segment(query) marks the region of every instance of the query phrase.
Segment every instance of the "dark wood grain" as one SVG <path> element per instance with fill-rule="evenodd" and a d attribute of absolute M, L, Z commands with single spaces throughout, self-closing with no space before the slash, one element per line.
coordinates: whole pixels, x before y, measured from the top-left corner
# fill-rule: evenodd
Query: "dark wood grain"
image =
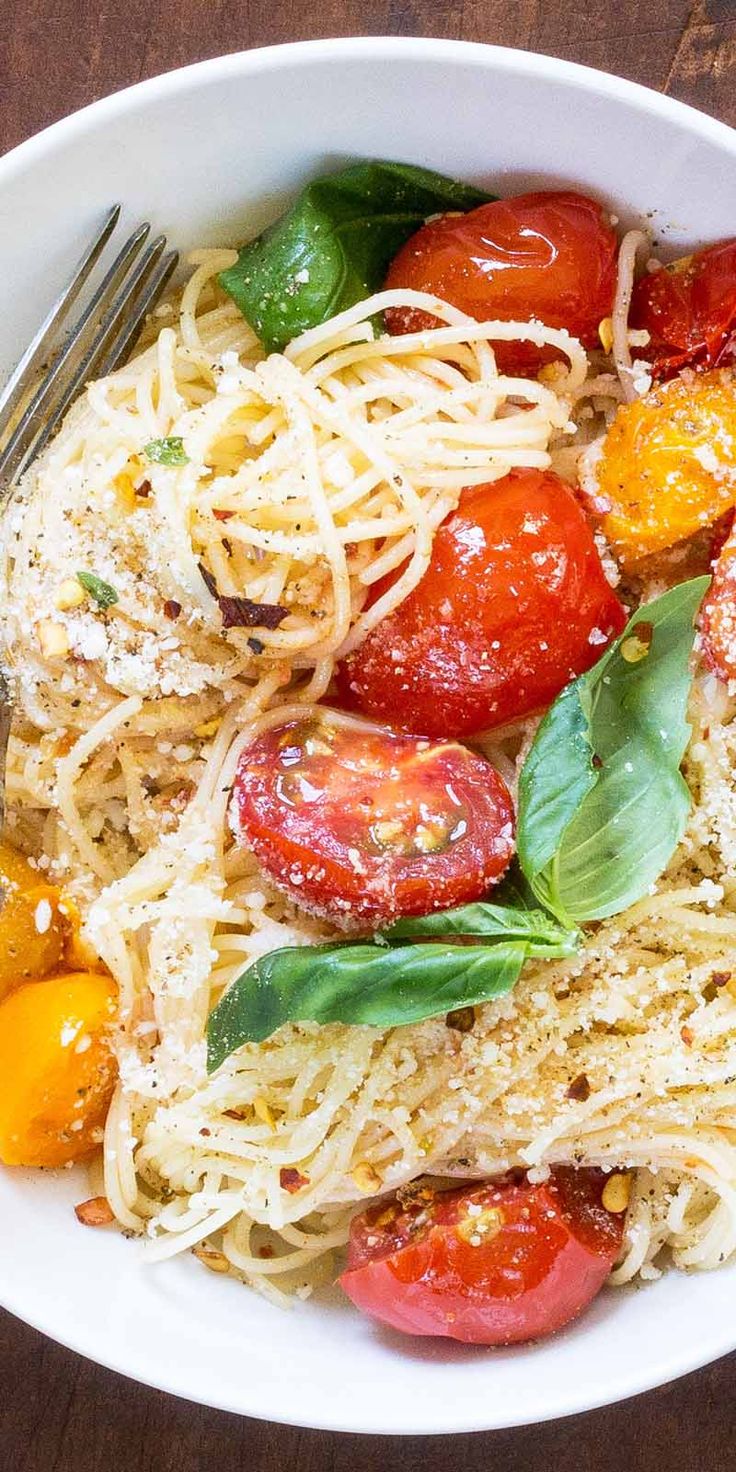
<path fill-rule="evenodd" d="M 263 1425 L 181 1402 L 111 1374 L 54 1345 L 6 1314 L 0 1317 L 0 1469 L 4 1472 L 230 1472 L 247 1467 L 250 1472 L 388 1472 L 400 1465 L 403 1472 L 538 1472 L 732 1472 L 736 1465 L 736 1356 L 630 1403 L 542 1427 L 479 1436 L 391 1439 L 329 1435 Z M 514 45 L 576 60 L 665 90 L 736 125 L 736 0 L 503 0 L 357 0 L 323 0 L 319 6 L 298 0 L 4 0 L 0 25 L 0 152 L 61 116 L 109 92 L 164 70 L 219 53 L 281 41 L 357 33 L 435 35 Z"/>

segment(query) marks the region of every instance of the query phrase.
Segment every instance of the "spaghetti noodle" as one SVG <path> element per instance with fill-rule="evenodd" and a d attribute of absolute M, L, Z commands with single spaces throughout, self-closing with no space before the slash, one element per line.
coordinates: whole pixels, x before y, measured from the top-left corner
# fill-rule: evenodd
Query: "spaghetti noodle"
<path fill-rule="evenodd" d="M 437 1019 L 384 1032 L 370 1027 L 289 1025 L 264 1044 L 243 1047 L 207 1078 L 204 1029 L 212 1004 L 253 959 L 278 947 L 331 938 L 332 927 L 295 909 L 242 846 L 228 847 L 227 805 L 239 755 L 253 734 L 308 711 L 328 690 L 336 661 L 407 597 L 428 567 L 434 532 L 467 486 L 576 455 L 620 394 L 610 363 L 592 367 L 576 340 L 538 323 L 478 323 L 423 292 L 382 292 L 267 358 L 240 314 L 213 281 L 233 252 L 198 252 L 180 302 L 167 304 L 138 355 L 108 379 L 91 385 L 26 481 L 4 527 L 5 640 L 18 703 L 7 768 L 10 834 L 60 879 L 85 911 L 85 934 L 120 988 L 119 1084 L 107 1119 L 104 1189 L 120 1223 L 147 1234 L 153 1259 L 195 1246 L 204 1261 L 280 1299 L 285 1288 L 307 1293 L 329 1270 L 357 1204 L 418 1176 L 486 1176 L 520 1165 L 540 1174 L 559 1161 L 635 1170 L 620 1280 L 655 1274 L 663 1245 L 681 1266 L 711 1266 L 736 1251 L 736 1009 L 729 977 L 736 940 L 736 799 L 730 774 L 736 749 L 734 711 L 705 678 L 697 687 L 688 775 L 696 803 L 685 843 L 655 893 L 596 930 L 574 961 L 530 964 L 511 996 L 480 1008 L 473 1032 L 462 1036 Z M 541 381 L 498 374 L 492 343 L 517 339 L 553 347 L 567 360 Z M 445 325 L 402 337 L 375 336 L 371 319 L 388 306 L 429 311 Z M 493 761 L 513 781 L 529 734 L 526 727 L 493 737 Z M 80 568 L 105 581 L 117 599 L 106 613 L 64 587 Z M 223 598 L 277 610 L 265 624 L 248 616 L 224 629 Z M 145 450 L 160 442 L 180 447 L 169 465 Z M 631 369 L 615 325 L 622 376 Z"/>

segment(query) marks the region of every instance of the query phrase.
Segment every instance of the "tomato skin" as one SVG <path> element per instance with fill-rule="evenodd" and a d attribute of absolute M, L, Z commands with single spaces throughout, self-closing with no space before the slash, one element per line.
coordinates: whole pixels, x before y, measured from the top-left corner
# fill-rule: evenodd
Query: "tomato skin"
<path fill-rule="evenodd" d="M 571 490 L 554 473 L 519 468 L 496 482 L 464 490 L 457 510 L 449 516 L 436 533 L 430 566 L 420 583 L 395 612 L 385 617 L 340 667 L 338 684 L 344 703 L 377 719 L 431 734 L 467 735 L 517 720 L 548 705 L 571 678 L 592 666 L 625 623 L 625 612 L 606 581 L 590 527 Z"/>
<path fill-rule="evenodd" d="M 435 745 L 420 738 L 348 723 L 327 713 L 319 722 L 295 722 L 263 732 L 242 754 L 234 784 L 233 811 L 236 836 L 250 845 L 264 868 L 298 903 L 348 928 L 375 928 L 399 916 L 419 914 L 480 898 L 504 873 L 513 855 L 514 806 L 503 780 L 487 760 L 450 741 Z"/>
<path fill-rule="evenodd" d="M 4 1082 L 0 1097 L 0 1159 L 4 1165 L 57 1166 L 86 1157 L 98 1146 L 117 1072 L 111 1041 L 118 991 L 111 977 L 86 971 L 27 982 L 10 993 L 0 1004 L 0 1074 Z"/>
<path fill-rule="evenodd" d="M 559 1330 L 582 1311 L 602 1287 L 621 1249 L 624 1215 L 607 1212 L 600 1200 L 605 1177 L 600 1171 L 560 1167 L 540 1186 L 510 1177 L 440 1194 L 423 1186 L 404 1208 L 398 1201 L 380 1202 L 352 1221 L 347 1269 L 339 1283 L 357 1307 L 398 1331 L 419 1336 L 442 1336 L 477 1344 L 504 1345 L 536 1339 Z"/>
<path fill-rule="evenodd" d="M 69 928 L 59 907 L 60 892 L 47 882 L 42 871 L 34 870 L 22 854 L 6 843 L 0 841 L 0 999 L 25 981 L 40 978 L 60 965 Z"/>
<path fill-rule="evenodd" d="M 712 581 L 702 605 L 698 621 L 703 652 L 706 662 L 720 680 L 726 682 L 736 679 L 736 530 L 732 530 L 721 549 L 714 567 Z"/>
<path fill-rule="evenodd" d="M 409 288 L 433 293 L 478 320 L 527 321 L 534 316 L 548 326 L 566 329 L 590 348 L 598 344 L 598 324 L 611 313 L 615 288 L 617 239 L 598 202 L 572 191 L 541 191 L 487 203 L 464 215 L 445 215 L 424 225 L 401 249 L 389 269 L 386 288 Z M 518 342 L 493 344 L 499 369 L 504 373 L 535 374 L 541 365 L 561 356 L 556 351 Z M 413 309 L 391 309 L 386 312 L 386 325 L 391 333 L 413 332 L 437 325 L 434 318 Z"/>
<path fill-rule="evenodd" d="M 736 238 L 715 244 L 641 278 L 633 290 L 630 319 L 632 327 L 650 332 L 650 342 L 640 355 L 651 361 L 654 375 L 659 378 L 670 377 L 686 365 L 706 368 L 719 366 L 731 361 L 736 353 Z"/>
<path fill-rule="evenodd" d="M 620 562 L 629 567 L 651 554 L 660 552 L 714 524 L 735 505 L 736 492 L 736 373 L 726 368 L 695 373 L 690 371 L 656 387 L 640 398 L 620 406 L 604 438 L 594 473 L 598 492 L 608 508 L 602 527 Z"/>

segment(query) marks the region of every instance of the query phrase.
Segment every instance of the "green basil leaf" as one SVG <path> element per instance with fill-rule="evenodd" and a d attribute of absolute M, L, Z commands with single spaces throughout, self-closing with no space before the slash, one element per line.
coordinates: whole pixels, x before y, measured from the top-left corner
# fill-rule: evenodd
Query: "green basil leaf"
<path fill-rule="evenodd" d="M 388 941 L 458 936 L 523 942 L 529 957 L 561 958 L 575 954 L 578 937 L 576 932 L 563 927 L 546 912 L 538 908 L 524 909 L 487 902 L 476 902 L 423 916 L 400 919 L 381 934 Z"/>
<path fill-rule="evenodd" d="M 520 778 L 517 841 L 520 864 L 538 899 L 566 924 L 612 916 L 641 898 L 664 870 L 684 832 L 692 799 L 679 769 L 690 734 L 686 714 L 691 682 L 689 663 L 693 645 L 695 617 L 710 580 L 701 577 L 679 585 L 636 612 L 621 635 L 593 668 L 565 689 L 542 720 Z M 648 646 L 642 658 L 630 658 Z"/>
<path fill-rule="evenodd" d="M 190 463 L 180 436 L 170 436 L 165 438 L 155 439 L 149 442 L 143 447 L 143 451 L 151 462 L 162 464 L 168 466 L 182 466 Z"/>
<path fill-rule="evenodd" d="M 264 233 L 241 249 L 236 264 L 220 273 L 219 280 L 270 351 L 282 349 L 289 341 L 380 288 L 392 259 L 409 237 L 433 214 L 448 210 L 467 211 L 495 197 L 480 190 L 415 165 L 369 160 L 313 182 L 306 187 L 290 210 Z"/>
<path fill-rule="evenodd" d="M 77 580 L 104 611 L 120 601 L 116 589 L 93 573 L 83 570 L 76 572 Z"/>
<path fill-rule="evenodd" d="M 520 776 L 517 851 L 520 865 L 537 899 L 555 913 L 561 913 L 554 897 L 560 846 L 565 831 L 596 783 L 597 775 L 594 767 L 589 718 L 585 708 L 587 692 L 583 691 L 580 680 L 575 680 L 563 690 L 540 724 Z"/>
<path fill-rule="evenodd" d="M 338 1022 L 386 1027 L 410 1023 L 504 995 L 514 987 L 528 953 L 524 942 L 515 941 L 487 946 L 450 946 L 433 943 L 388 947 L 367 943 L 337 945 L 331 944 L 280 949 L 260 957 L 235 982 L 213 1010 L 208 1021 L 208 1072 L 212 1072 L 236 1049 L 247 1042 L 261 1042 L 288 1021 Z"/>

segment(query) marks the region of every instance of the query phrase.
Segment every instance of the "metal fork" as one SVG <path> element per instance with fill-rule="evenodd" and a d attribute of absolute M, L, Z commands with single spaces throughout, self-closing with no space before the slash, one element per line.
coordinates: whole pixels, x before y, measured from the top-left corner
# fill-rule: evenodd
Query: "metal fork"
<path fill-rule="evenodd" d="M 166 236 L 160 235 L 147 244 L 151 226 L 145 221 L 124 242 L 71 329 L 63 335 L 74 306 L 112 236 L 120 216 L 120 205 L 113 205 L 0 393 L 0 508 L 8 500 L 19 478 L 45 447 L 70 406 L 91 378 L 104 376 L 122 363 L 149 313 L 162 294 L 176 266 L 179 253 L 166 249 Z M 5 763 L 12 706 L 9 686 L 0 666 L 0 825 L 4 816 Z"/>

